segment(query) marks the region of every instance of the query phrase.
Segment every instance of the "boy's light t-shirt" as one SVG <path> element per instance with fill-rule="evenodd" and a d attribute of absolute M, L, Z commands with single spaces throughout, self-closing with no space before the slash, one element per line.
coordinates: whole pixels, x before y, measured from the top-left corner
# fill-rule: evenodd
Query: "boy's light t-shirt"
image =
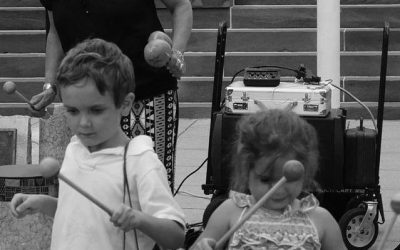
<path fill-rule="evenodd" d="M 91 250 L 98 250 L 123 249 L 123 231 L 113 225 L 110 221 L 110 216 L 100 208 L 65 183 L 60 180 L 58 203 L 53 225 L 51 249 L 56 250 Z M 173 220 L 184 226 L 184 214 L 172 195 L 167 181 L 166 170 L 153 150 L 153 144 L 149 136 L 136 136 L 130 143 L 127 155 L 127 171 L 133 206 L 147 214 L 160 218 Z M 91 153 L 81 143 L 77 138 L 73 137 L 67 148 L 61 171 L 65 176 L 112 209 L 116 209 L 122 204 L 123 196 L 123 147 L 110 148 Z M 139 249 L 152 249 L 155 242 L 137 229 Z M 134 249 L 134 235 L 132 231 L 126 233 L 126 249 Z M 128 200 L 125 204 L 129 205 Z"/>

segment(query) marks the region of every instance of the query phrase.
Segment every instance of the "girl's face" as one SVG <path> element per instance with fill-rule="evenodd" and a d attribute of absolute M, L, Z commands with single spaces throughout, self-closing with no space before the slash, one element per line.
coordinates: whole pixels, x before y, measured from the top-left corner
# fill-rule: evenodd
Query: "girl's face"
<path fill-rule="evenodd" d="M 66 110 L 65 114 L 68 125 L 72 131 L 91 152 L 97 151 L 102 149 L 124 145 L 127 139 L 120 126 L 121 115 L 124 108 L 124 104 L 119 108 L 116 107 L 111 93 L 107 91 L 102 96 L 99 92 L 94 81 L 89 78 L 84 78 L 72 85 L 66 86 L 61 88 L 61 97 Z"/>
<path fill-rule="evenodd" d="M 287 161 L 295 158 L 290 155 L 277 158 L 274 162 L 270 157 L 262 157 L 256 161 L 254 167 L 249 174 L 249 189 L 254 198 L 258 201 L 266 193 L 271 189 L 271 187 L 283 177 L 283 166 Z M 293 182 L 287 182 L 277 189 L 268 200 L 264 203 L 263 207 L 272 210 L 279 210 L 281 213 L 294 199 L 298 197 L 301 192 L 303 187 L 304 179 L 302 178 Z"/>

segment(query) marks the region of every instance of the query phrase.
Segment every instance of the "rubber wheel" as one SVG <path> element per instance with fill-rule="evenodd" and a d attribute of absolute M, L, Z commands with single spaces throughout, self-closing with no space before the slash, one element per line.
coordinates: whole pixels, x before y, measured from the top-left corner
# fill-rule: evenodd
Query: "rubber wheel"
<path fill-rule="evenodd" d="M 343 215 L 339 221 L 339 225 L 341 230 L 343 239 L 345 244 L 349 250 L 363 249 L 367 249 L 371 247 L 375 242 L 379 232 L 378 229 L 378 224 L 376 219 L 374 219 L 372 224 L 367 225 L 363 231 L 359 232 L 358 233 L 358 229 L 366 213 L 366 209 L 358 207 L 348 211 Z"/>
<path fill-rule="evenodd" d="M 361 198 L 353 197 L 347 202 L 346 206 L 346 210 L 344 211 L 348 211 L 350 210 L 358 207 L 361 208 L 366 209 L 366 205 Z"/>

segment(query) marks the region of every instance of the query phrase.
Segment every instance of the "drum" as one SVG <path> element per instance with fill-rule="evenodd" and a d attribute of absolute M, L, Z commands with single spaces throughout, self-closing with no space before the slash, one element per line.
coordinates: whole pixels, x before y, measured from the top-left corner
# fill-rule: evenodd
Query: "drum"
<path fill-rule="evenodd" d="M 40 173 L 38 165 L 4 165 L 0 167 L 0 239 L 0 249 L 17 250 L 22 250 L 26 249 L 33 250 L 45 250 L 50 248 L 51 236 L 51 230 L 53 222 L 52 218 L 41 214 L 29 215 L 20 219 L 14 218 L 11 214 L 9 206 L 9 202 L 16 193 L 45 194 L 53 196 L 57 196 L 58 182 L 57 178 L 43 178 Z"/>

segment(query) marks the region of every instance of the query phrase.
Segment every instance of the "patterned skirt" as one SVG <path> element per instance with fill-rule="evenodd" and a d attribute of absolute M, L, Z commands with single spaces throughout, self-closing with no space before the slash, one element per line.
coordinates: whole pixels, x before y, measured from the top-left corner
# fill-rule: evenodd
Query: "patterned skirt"
<path fill-rule="evenodd" d="M 154 148 L 160 160 L 164 165 L 167 171 L 168 182 L 172 191 L 174 190 L 175 157 L 179 117 L 179 111 L 177 91 L 171 90 L 159 95 L 151 98 L 134 102 L 132 108 L 130 115 L 122 117 L 121 125 L 124 132 L 131 138 L 135 137 L 137 135 L 147 135 L 151 137 L 154 143 Z"/>

